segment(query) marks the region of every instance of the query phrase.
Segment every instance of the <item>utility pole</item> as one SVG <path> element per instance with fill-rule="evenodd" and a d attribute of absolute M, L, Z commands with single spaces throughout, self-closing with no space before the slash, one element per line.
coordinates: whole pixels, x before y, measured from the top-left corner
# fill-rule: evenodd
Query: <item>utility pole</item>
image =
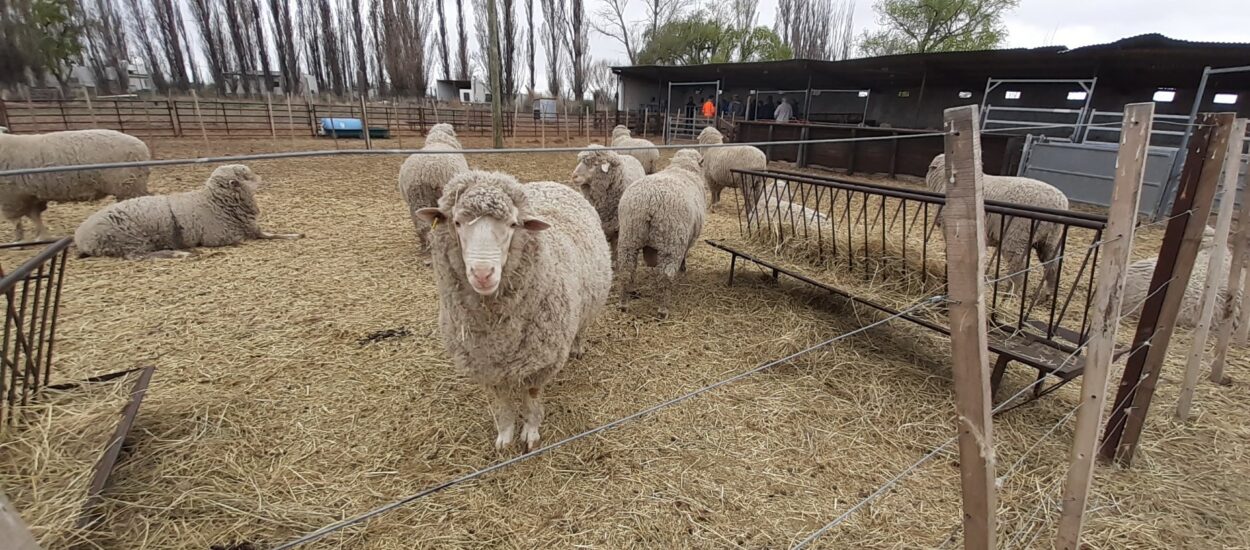
<path fill-rule="evenodd" d="M 498 13 L 496 0 L 487 0 L 489 35 L 488 55 L 492 116 L 492 128 L 494 148 L 503 148 L 502 117 L 502 92 L 498 27 Z"/>

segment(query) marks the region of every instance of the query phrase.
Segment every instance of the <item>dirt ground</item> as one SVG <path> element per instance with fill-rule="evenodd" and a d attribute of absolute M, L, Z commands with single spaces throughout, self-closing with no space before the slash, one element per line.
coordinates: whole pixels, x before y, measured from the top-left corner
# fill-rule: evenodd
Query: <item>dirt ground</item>
<path fill-rule="evenodd" d="M 54 376 L 61 382 L 152 363 L 159 367 L 106 495 L 105 519 L 92 542 L 102 548 L 267 548 L 517 454 L 493 450 L 493 428 L 482 392 L 454 374 L 437 336 L 436 285 L 416 250 L 412 227 L 395 185 L 401 156 L 343 156 L 248 162 L 268 183 L 259 195 L 265 229 L 306 233 L 304 240 L 255 242 L 201 252 L 191 259 L 133 262 L 111 259 L 71 259 L 66 278 Z M 897 321 L 687 402 L 404 506 L 308 546 L 314 548 L 786 548 L 833 519 L 954 434 L 947 340 Z M 544 442 L 555 442 L 879 319 L 880 315 L 771 278 L 749 266 L 729 288 L 727 255 L 702 243 L 695 248 L 665 320 L 657 317 L 652 278 L 628 314 L 609 307 L 590 335 L 590 353 L 570 363 L 548 390 Z M 1242 348 L 1230 352 L 1232 386 L 1199 385 L 1193 420 L 1183 425 L 1172 418 L 1188 336 L 1176 338 L 1134 468 L 1099 467 L 1085 530 L 1087 548 L 1250 548 L 1250 362 Z M 1000 476 L 1000 546 L 1004 548 L 1050 547 L 1074 424 L 1065 418 L 1078 401 L 1076 384 L 996 420 L 995 442 Z M 960 509 L 958 455 L 952 446 L 818 541 L 821 548 L 919 548 L 959 546 Z M 305 139 L 204 141 L 185 139 L 151 142 L 158 158 L 360 146 Z M 507 171 L 523 181 L 567 180 L 576 159 L 570 154 L 470 156 L 473 167 Z M 197 188 L 214 166 L 193 165 L 154 169 L 150 188 L 164 194 Z M 45 217 L 60 234 L 67 234 L 100 204 L 53 204 Z M 704 238 L 727 238 L 739 234 L 733 207 L 710 215 Z M 1009 371 L 1006 392 L 1032 382 L 1031 369 Z M 1156 228 L 1139 242 L 1137 257 L 1159 245 Z M 22 252 L 6 252 L 0 262 L 15 266 Z"/>

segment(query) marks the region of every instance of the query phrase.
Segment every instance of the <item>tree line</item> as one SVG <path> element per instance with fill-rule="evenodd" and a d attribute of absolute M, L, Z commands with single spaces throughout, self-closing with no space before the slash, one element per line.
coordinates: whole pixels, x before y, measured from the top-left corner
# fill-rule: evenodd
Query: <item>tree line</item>
<path fill-rule="evenodd" d="M 213 89 L 219 94 L 265 94 L 273 83 L 298 94 L 311 87 L 336 96 L 424 97 L 436 79 L 485 80 L 490 30 L 484 0 L 0 0 L 0 88 L 52 80 L 67 89 L 75 64 L 91 72 L 99 94 L 127 92 L 129 62 L 140 59 L 159 94 Z M 858 53 L 873 55 L 997 47 L 1006 38 L 1001 16 L 1020 0 L 878 0 L 874 7 L 881 27 L 857 37 L 852 32 L 854 13 L 852 0 L 779 0 L 772 27 L 760 25 L 756 0 L 715 0 L 700 4 L 677 0 L 594 0 L 588 8 L 586 0 L 497 0 L 502 91 L 505 98 L 544 89 L 550 96 L 608 100 L 613 87 L 610 66 L 626 62 L 592 58 L 589 47 L 592 34 L 617 42 L 631 64 L 685 64 L 779 60 L 792 58 L 841 60 Z M 541 51 L 545 82 L 538 82 L 537 58 Z"/>

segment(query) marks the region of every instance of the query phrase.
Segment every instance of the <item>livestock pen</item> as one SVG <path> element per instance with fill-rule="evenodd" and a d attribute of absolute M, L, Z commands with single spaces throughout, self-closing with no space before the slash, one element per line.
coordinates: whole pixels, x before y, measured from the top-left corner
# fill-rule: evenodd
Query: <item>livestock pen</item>
<path fill-rule="evenodd" d="M 106 548 L 271 547 L 516 457 L 492 450 L 483 396 L 454 374 L 437 340 L 435 284 L 417 252 L 407 213 L 394 187 L 401 155 L 341 155 L 331 161 L 314 157 L 247 161 L 270 185 L 259 196 L 263 224 L 303 231 L 307 239 L 206 250 L 188 261 L 140 262 L 72 258 L 58 339 L 57 372 L 70 380 L 149 362 L 158 366 L 153 385 L 102 503 L 92 542 Z M 747 372 L 760 372 L 638 418 L 330 533 L 309 547 L 789 547 L 846 513 L 845 521 L 814 542 L 817 547 L 924 547 L 955 543 L 960 515 L 959 459 L 950 446 L 953 387 L 945 338 L 805 284 L 773 280 L 771 269 L 742 264 L 730 288 L 727 255 L 711 246 L 696 246 L 665 318 L 608 311 L 592 330 L 588 356 L 569 365 L 550 389 L 546 443 L 570 438 Z M 1245 387 L 1200 386 L 1197 421 L 1180 425 L 1152 415 L 1133 470 L 1098 469 L 1083 541 L 1092 548 L 1233 547 L 1250 545 L 1244 467 L 1249 409 Z M 999 529 L 1023 541 L 1053 529 L 1050 488 L 1064 479 L 1071 429 L 1061 422 L 1080 398 L 1069 386 L 996 419 L 994 449 L 1009 467 L 1000 492 Z M 523 181 L 566 180 L 576 162 L 574 152 L 470 154 L 471 166 L 510 172 Z M 315 149 L 310 139 L 203 142 L 188 138 L 155 141 L 160 159 Z M 197 188 L 212 166 L 181 164 L 154 168 L 151 189 L 163 193 Z M 739 213 L 727 208 L 708 217 L 705 239 L 742 239 Z M 48 210 L 48 222 L 64 233 L 97 207 L 64 203 Z M 1140 230 L 1134 255 L 1150 256 L 1159 250 L 1160 225 Z M 901 310 L 919 314 L 942 306 L 918 291 Z M 1004 385 L 1028 389 L 1036 377 L 1009 370 Z M 1233 379 L 1245 377 L 1250 364 L 1236 354 L 1228 359 Z M 910 474 L 873 501 L 864 501 L 905 470 Z M 776 361 L 835 338 L 839 341 L 784 363 Z M 1171 398 L 1176 387 L 1162 383 L 1159 398 Z M 643 302 L 657 295 L 652 285 L 642 285 Z M 899 182 L 850 178 L 875 185 Z"/>

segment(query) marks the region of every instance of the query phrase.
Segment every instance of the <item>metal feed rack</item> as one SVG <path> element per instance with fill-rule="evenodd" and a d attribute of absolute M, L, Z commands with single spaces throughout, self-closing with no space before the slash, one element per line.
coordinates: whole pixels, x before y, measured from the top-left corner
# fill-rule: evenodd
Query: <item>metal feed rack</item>
<path fill-rule="evenodd" d="M 749 242 L 764 243 L 790 257 L 798 253 L 820 265 L 836 264 L 838 273 L 854 275 L 888 285 L 904 286 L 918 294 L 932 294 L 945 286 L 945 274 L 929 262 L 944 256 L 931 250 L 939 214 L 946 200 L 943 194 L 777 170 L 734 171 L 739 190 L 738 216 L 741 236 Z M 1060 383 L 1044 390 L 1041 382 L 1034 387 L 1035 397 L 1051 391 L 1081 375 L 1083 362 L 1070 359 L 1087 340 L 1099 246 L 1107 222 L 1104 216 L 986 201 L 987 227 L 996 226 L 1000 235 L 1027 227 L 1030 241 L 1047 224 L 1061 231 L 1060 248 L 1051 260 L 1060 276 L 1059 288 L 1044 298 L 1037 293 L 1042 275 L 1031 249 L 1022 273 L 1012 275 L 998 250 L 987 259 L 989 283 L 985 300 L 991 312 L 989 350 L 1000 355 L 990 382 L 996 391 L 1011 360 L 1037 369 L 1039 381 L 1053 375 Z M 782 274 L 890 315 L 901 314 L 895 305 L 865 298 L 738 247 L 717 240 L 708 243 L 731 254 L 730 283 L 734 280 L 739 257 L 765 268 L 776 278 Z M 902 313 L 901 318 L 942 334 L 951 334 L 940 318 Z M 1010 279 L 1022 286 L 1011 289 Z"/>

